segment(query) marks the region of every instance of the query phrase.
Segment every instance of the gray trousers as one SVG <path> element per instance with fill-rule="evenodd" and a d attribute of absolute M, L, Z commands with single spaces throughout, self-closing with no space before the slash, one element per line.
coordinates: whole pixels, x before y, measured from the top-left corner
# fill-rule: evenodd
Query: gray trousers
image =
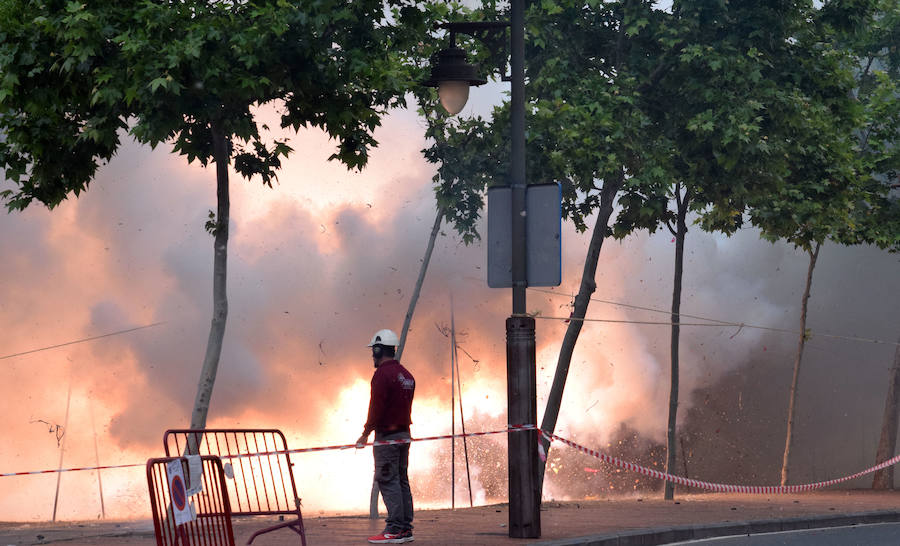
<path fill-rule="evenodd" d="M 410 443 L 374 447 L 375 477 L 382 495 L 383 500 L 388 512 L 386 520 L 385 532 L 396 533 L 412 529 L 413 513 L 413 504 L 407 472 Z M 375 441 L 406 439 L 410 439 L 410 434 L 404 431 L 384 434 L 376 432 Z"/>

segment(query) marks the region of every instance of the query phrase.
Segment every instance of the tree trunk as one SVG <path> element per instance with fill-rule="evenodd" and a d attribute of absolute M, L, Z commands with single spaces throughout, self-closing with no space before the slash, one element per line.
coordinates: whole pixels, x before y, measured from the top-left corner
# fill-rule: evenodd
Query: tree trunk
<path fill-rule="evenodd" d="M 216 166 L 217 188 L 217 212 L 214 239 L 213 302 L 213 314 L 207 346 L 199 381 L 192 415 L 190 429 L 203 429 L 206 425 L 207 416 L 221 352 L 228 310 L 226 290 L 227 240 L 228 242 L 230 208 L 228 171 L 229 163 L 228 143 L 218 123 L 212 123 L 210 128 L 213 136 L 214 158 Z"/>
<path fill-rule="evenodd" d="M 684 244 L 687 230 L 686 223 L 686 218 L 690 197 L 687 193 L 682 197 L 679 183 L 676 188 L 677 217 L 675 231 L 675 260 L 671 314 L 671 340 L 670 353 L 671 365 L 669 406 L 667 428 L 667 453 L 666 472 L 673 475 L 676 471 L 676 457 L 677 453 L 676 434 L 677 413 L 679 393 L 679 354 L 680 332 L 680 309 L 683 273 Z M 664 495 L 664 500 L 672 500 L 674 496 L 674 483 L 666 481 Z"/>
<path fill-rule="evenodd" d="M 396 359 L 400 360 L 404 347 L 412 317 L 414 313 L 415 309 L 430 261 L 436 239 L 444 214 L 443 210 L 438 206 L 435 219 L 425 253 L 416 284 L 410 300 L 402 329 Z"/>
<path fill-rule="evenodd" d="M 796 406 L 798 395 L 798 384 L 801 362 L 807 336 L 806 327 L 808 304 L 810 295 L 813 272 L 821 246 L 821 242 L 817 242 L 815 248 L 807 251 L 810 259 L 809 263 L 805 289 L 802 299 L 801 308 L 801 333 L 798 343 L 798 349 L 794 367 L 790 393 L 786 436 L 780 483 L 783 486 L 787 485 L 790 455 L 793 439 L 793 428 L 796 412 Z"/>
<path fill-rule="evenodd" d="M 624 181 L 624 171 L 620 170 L 617 179 L 609 183 L 605 183 L 601 192 L 601 201 L 584 265 L 579 291 L 575 299 L 573 311 L 561 347 L 553 382 L 547 401 L 541 425 L 541 429 L 550 433 L 554 432 L 560 409 L 564 389 L 571 360 L 583 323 L 591 296 L 596 288 L 595 276 L 602 244 L 609 231 L 608 223 L 613 210 L 614 200 Z M 538 486 L 542 491 L 546 462 L 539 466 Z M 549 454 L 550 443 L 546 438 L 540 437 L 545 453 Z"/>
<path fill-rule="evenodd" d="M 900 409 L 900 345 L 898 345 L 895 352 L 894 361 L 890 373 L 883 417 L 881 434 L 876 457 L 876 465 L 893 457 L 895 453 L 898 428 L 898 409 Z M 894 467 L 890 466 L 875 472 L 873 482 L 873 489 L 885 490 L 894 488 Z"/>
<path fill-rule="evenodd" d="M 373 479 L 372 487 L 370 493 L 370 519 L 378 519 L 378 503 L 379 495 L 380 491 L 378 485 L 377 480 Z"/>

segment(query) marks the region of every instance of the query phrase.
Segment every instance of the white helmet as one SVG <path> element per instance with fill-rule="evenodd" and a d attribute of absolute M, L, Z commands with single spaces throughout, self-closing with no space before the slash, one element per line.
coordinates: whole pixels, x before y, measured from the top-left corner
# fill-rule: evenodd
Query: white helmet
<path fill-rule="evenodd" d="M 375 345 L 391 346 L 395 347 L 399 346 L 399 339 L 396 333 L 389 329 L 382 329 L 375 333 L 371 341 L 367 346 L 371 347 Z"/>

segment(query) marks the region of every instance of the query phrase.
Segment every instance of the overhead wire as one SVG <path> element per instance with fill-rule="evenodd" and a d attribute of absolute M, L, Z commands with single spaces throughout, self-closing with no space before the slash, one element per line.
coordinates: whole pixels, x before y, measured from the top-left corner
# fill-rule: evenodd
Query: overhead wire
<path fill-rule="evenodd" d="M 80 339 L 26 351 L 0 356 L 0 360 L 2 360 L 57 348 L 86 342 L 108 337 L 119 335 L 157 326 L 165 324 L 166 320 L 154 323 L 117 331 L 95 336 Z"/>
<path fill-rule="evenodd" d="M 608 319 L 597 319 L 570 317 L 554 317 L 538 316 L 534 317 L 549 320 L 581 320 L 585 322 L 598 322 L 651 325 L 708 326 L 747 328 L 797 335 L 801 334 L 800 330 L 795 330 L 719 320 L 701 316 L 679 313 L 679 316 L 700 320 L 709 321 L 704 323 L 693 323 L 662 321 L 643 321 Z M 821 333 L 815 333 L 814 336 L 828 338 L 888 345 L 900 346 L 900 342 L 894 342 L 855 336 Z M 663 310 L 608 300 L 604 300 L 596 298 L 589 298 L 594 302 L 615 305 L 622 307 L 672 315 L 671 311 Z M 561 292 L 529 287 L 532 291 L 573 298 L 574 295 Z"/>
<path fill-rule="evenodd" d="M 640 306 L 607 300 L 603 300 L 596 298 L 590 298 L 590 301 L 607 304 L 616 305 L 623 307 L 666 314 L 671 314 L 671 311 L 657 309 L 655 308 Z M 740 323 L 736 323 L 728 321 L 724 321 L 716 319 L 712 319 L 705 317 L 683 313 L 679 313 L 680 316 L 701 320 L 709 321 L 720 325 L 735 326 L 740 326 Z M 527 288 L 533 291 L 556 295 L 569 297 L 574 299 L 575 295 L 558 292 L 531 287 Z"/>

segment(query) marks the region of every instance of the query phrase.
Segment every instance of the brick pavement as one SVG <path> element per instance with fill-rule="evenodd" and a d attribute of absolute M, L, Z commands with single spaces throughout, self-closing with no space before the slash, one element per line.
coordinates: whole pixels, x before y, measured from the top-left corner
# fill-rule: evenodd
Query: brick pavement
<path fill-rule="evenodd" d="M 687 529 L 696 536 L 748 529 L 747 522 L 757 522 L 756 530 L 776 530 L 785 526 L 826 526 L 838 523 L 860 523 L 876 516 L 883 520 L 900 521 L 900 492 L 828 491 L 795 495 L 690 494 L 677 496 L 675 501 L 662 501 L 660 493 L 639 497 L 619 497 L 593 501 L 545 502 L 541 513 L 542 537 L 535 540 L 509 539 L 507 529 L 508 513 L 506 504 L 451 510 L 429 510 L 416 512 L 415 544 L 443 545 L 454 544 L 498 545 L 537 544 L 661 544 L 684 537 Z M 29 523 L 0 523 L 0 546 L 46 544 L 73 546 L 92 545 L 154 546 L 152 524 L 146 521 L 135 522 L 88 522 L 63 524 Z M 309 545 L 364 545 L 365 537 L 381 530 L 383 522 L 360 516 L 306 517 Z M 300 544 L 291 531 L 282 530 L 256 539 L 254 546 L 283 546 Z M 239 545 L 263 523 L 242 517 L 234 522 Z"/>

